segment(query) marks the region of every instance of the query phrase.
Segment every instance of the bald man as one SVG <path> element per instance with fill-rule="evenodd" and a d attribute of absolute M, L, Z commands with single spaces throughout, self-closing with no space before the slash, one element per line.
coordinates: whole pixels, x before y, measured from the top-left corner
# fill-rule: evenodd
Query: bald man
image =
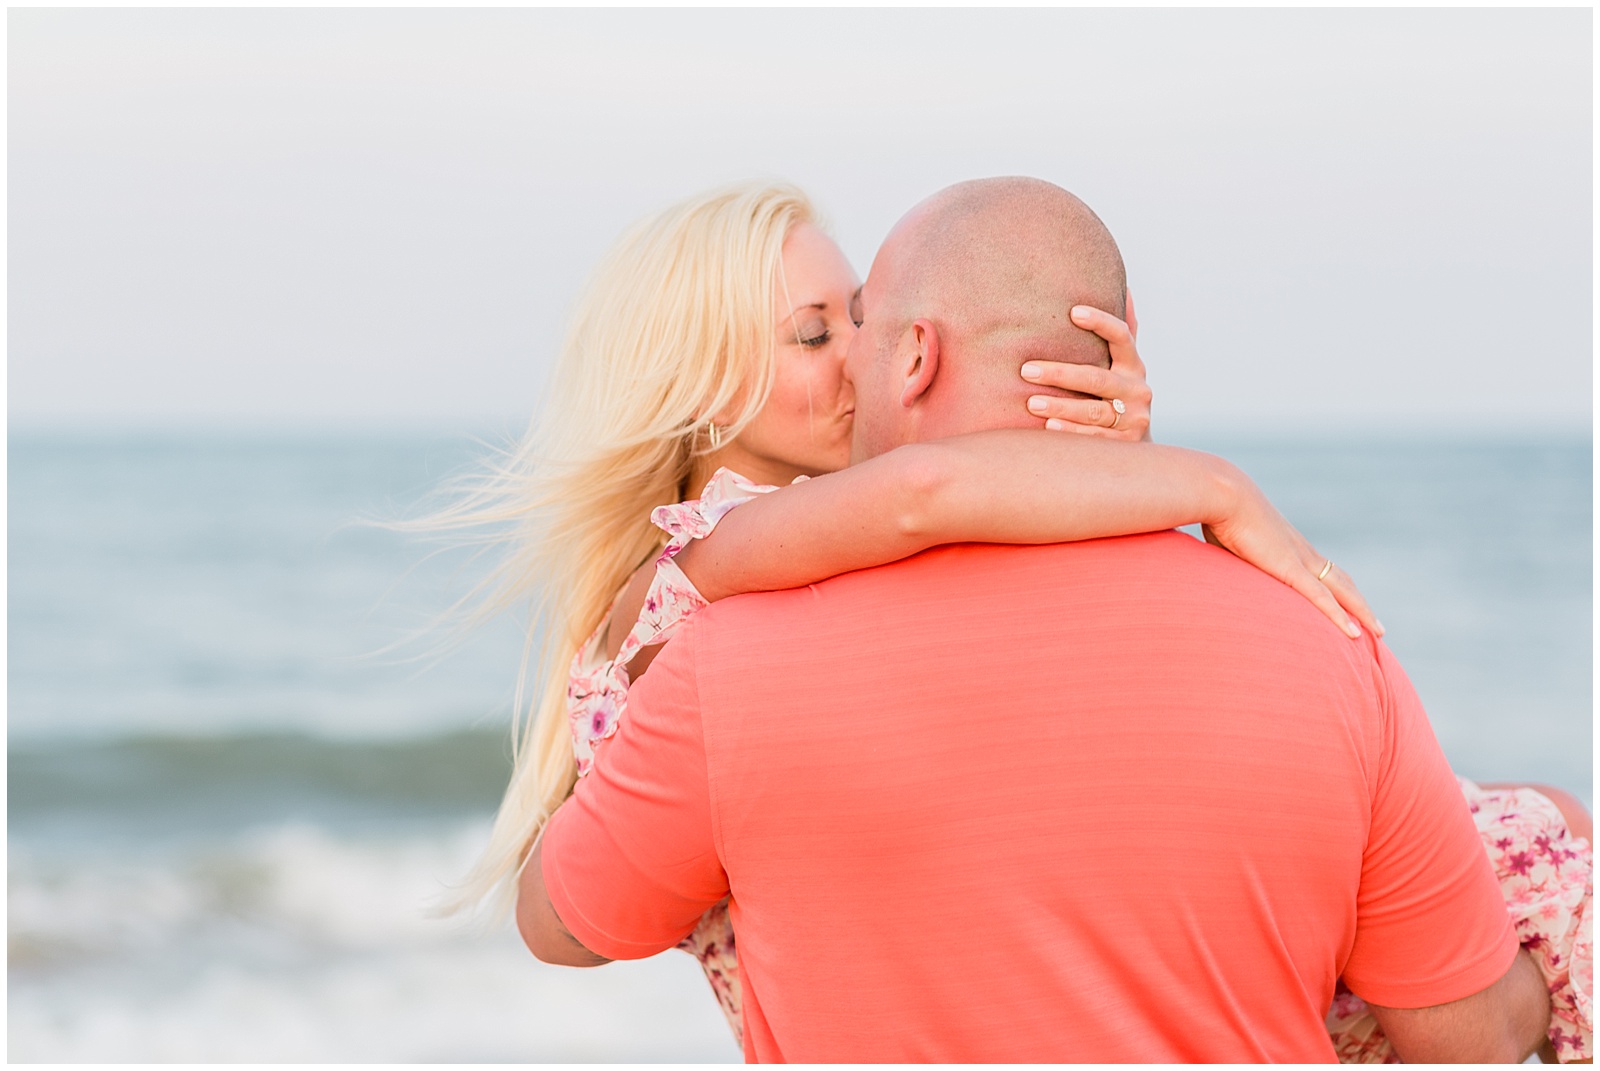
<path fill-rule="evenodd" d="M 1039 388 L 1019 379 L 1014 354 L 1022 352 L 1041 359 L 1110 366 L 1107 342 L 1073 325 L 1069 313 L 1075 305 L 1087 305 L 1125 317 L 1126 276 L 1120 252 L 1104 225 L 1084 203 L 1061 188 L 1033 179 L 1000 179 L 958 184 L 911 209 L 886 239 L 862 288 L 859 331 L 847 363 L 859 395 L 851 461 L 860 461 L 902 444 L 995 427 L 1038 427 L 1023 402 Z M 947 352 L 959 359 L 940 362 Z"/>
<path fill-rule="evenodd" d="M 1323 1019 L 1340 978 L 1371 1006 L 1406 1060 L 1520 1060 L 1541 1040 L 1549 1008 L 1537 971 L 1518 949 L 1494 875 L 1415 695 L 1393 656 L 1370 635 L 1352 641 L 1286 586 L 1179 532 L 1051 546 L 952 546 L 794 591 L 729 598 L 693 618 L 631 692 L 628 714 L 571 800 L 556 813 L 524 874 L 518 924 L 536 956 L 580 966 L 672 948 L 710 906 L 729 896 L 743 983 L 745 1055 L 752 1061 L 1317 1061 L 1334 1057 Z M 1066 318 L 1074 303 L 1122 312 L 1122 259 L 1100 220 L 1070 193 L 1034 179 L 964 182 L 915 207 L 885 240 L 861 293 L 862 324 L 847 360 L 857 389 L 856 456 L 864 459 L 906 443 L 1019 423 L 1015 350 L 1098 362 L 1104 345 Z"/>

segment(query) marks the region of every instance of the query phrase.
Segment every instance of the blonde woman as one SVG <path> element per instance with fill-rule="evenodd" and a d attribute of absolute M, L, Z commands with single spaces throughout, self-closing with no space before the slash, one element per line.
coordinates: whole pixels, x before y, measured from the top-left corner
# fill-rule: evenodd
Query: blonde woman
<path fill-rule="evenodd" d="M 1343 630 L 1381 629 L 1345 574 L 1314 552 L 1237 469 L 1210 455 L 1145 442 L 1150 400 L 1130 325 L 1103 311 L 1078 305 L 1072 321 L 1107 340 L 1111 369 L 1062 364 L 1018 351 L 1017 428 L 904 447 L 848 469 L 853 398 L 842 364 L 855 328 L 851 307 L 859 282 L 803 194 L 790 186 L 743 186 L 686 201 L 632 228 L 600 266 L 574 317 L 546 408 L 517 449 L 433 524 L 437 527 L 499 526 L 506 553 L 491 580 L 491 607 L 531 603 L 530 646 L 539 638 L 537 690 L 516 736 L 514 770 L 484 855 L 460 893 L 459 908 L 488 899 L 508 905 L 534 839 L 625 715 L 626 691 L 673 629 L 710 597 L 792 586 L 894 560 L 947 541 L 1050 542 L 1128 534 L 1202 522 L 1209 538 L 1306 594 Z M 741 1030 L 736 948 L 725 906 L 710 911 L 683 945 L 700 959 L 737 1037 Z"/>

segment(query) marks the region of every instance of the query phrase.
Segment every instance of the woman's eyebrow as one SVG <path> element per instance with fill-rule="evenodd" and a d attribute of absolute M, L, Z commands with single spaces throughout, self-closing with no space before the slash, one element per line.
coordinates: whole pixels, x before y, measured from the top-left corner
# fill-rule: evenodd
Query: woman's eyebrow
<path fill-rule="evenodd" d="M 828 309 L 828 303 L 824 301 L 804 304 L 795 307 L 791 313 L 783 319 L 778 322 L 777 326 L 781 327 L 785 324 L 790 322 L 801 312 L 809 309 L 824 310 Z"/>

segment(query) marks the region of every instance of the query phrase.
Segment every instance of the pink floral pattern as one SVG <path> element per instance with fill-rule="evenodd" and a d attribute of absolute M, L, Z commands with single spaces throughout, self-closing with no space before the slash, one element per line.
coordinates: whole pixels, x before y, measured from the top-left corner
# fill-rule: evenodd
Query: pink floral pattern
<path fill-rule="evenodd" d="M 1459 782 L 1506 897 L 1507 905 L 1523 947 L 1530 950 L 1550 987 L 1553 1010 L 1548 1039 L 1561 1062 L 1593 1059 L 1592 848 L 1586 840 L 1573 838 L 1555 805 L 1533 789 L 1486 790 L 1463 778 Z M 707 602 L 672 559 L 692 540 L 706 537 L 730 510 L 776 488 L 755 484 L 723 468 L 709 482 L 700 499 L 655 508 L 650 520 L 670 537 L 656 561 L 656 571 L 642 611 L 615 659 L 605 661 L 600 654 L 604 624 L 573 660 L 568 689 L 568 713 L 580 778 L 590 772 L 597 745 L 614 734 L 625 711 L 629 680 L 625 666 L 641 648 L 664 641 Z M 707 911 L 694 931 L 679 946 L 699 959 L 736 1040 L 742 1045 L 742 997 L 735 941 L 726 900 Z M 1400 1061 L 1364 1002 L 1340 984 L 1325 1021 L 1339 1061 L 1347 1063 L 1394 1063 Z"/>
<path fill-rule="evenodd" d="M 708 603 L 672 559 L 693 540 L 707 536 L 730 510 L 775 487 L 755 484 L 729 470 L 720 468 L 708 483 L 700 499 L 658 507 L 651 512 L 651 522 L 667 533 L 670 539 L 656 559 L 656 572 L 639 617 L 614 659 L 604 660 L 600 653 L 607 622 L 603 622 L 575 656 L 569 672 L 567 711 L 580 778 L 590 771 L 596 746 L 615 732 L 625 707 L 629 682 L 626 666 L 642 648 L 669 640 L 682 623 Z"/>
<path fill-rule="evenodd" d="M 1572 837 L 1557 807 L 1534 789 L 1487 790 L 1466 779 L 1458 780 L 1500 882 L 1517 935 L 1540 969 L 1551 993 L 1552 1011 L 1548 1040 L 1560 1063 L 1592 1060 L 1593 1050 L 1592 846 L 1584 839 Z M 1340 1062 L 1391 1063 L 1400 1061 L 1363 1001 L 1340 985 L 1326 1021 Z"/>
<path fill-rule="evenodd" d="M 734 935 L 726 899 L 705 912 L 694 931 L 677 946 L 695 956 L 699 961 L 717 999 L 736 1042 L 742 1048 L 743 1041 L 742 1020 L 742 991 Z"/>

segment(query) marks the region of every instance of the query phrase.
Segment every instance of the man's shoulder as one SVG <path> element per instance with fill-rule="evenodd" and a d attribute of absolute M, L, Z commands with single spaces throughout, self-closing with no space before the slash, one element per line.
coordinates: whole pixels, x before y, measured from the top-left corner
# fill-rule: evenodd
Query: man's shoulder
<path fill-rule="evenodd" d="M 1066 590 L 1093 581 L 1093 577 L 1152 572 L 1175 579 L 1212 576 L 1253 586 L 1259 581 L 1275 582 L 1230 554 L 1174 529 L 1157 532 L 1063 543 L 1026 545 L 970 543 L 939 546 L 898 562 L 836 577 L 812 587 L 845 597 L 873 598 L 886 591 L 930 585 L 974 588 L 992 584 L 1008 590 L 1019 575 Z"/>
<path fill-rule="evenodd" d="M 1136 626 L 1159 619 L 1200 624 L 1227 632 L 1230 622 L 1253 631 L 1281 628 L 1345 639 L 1310 602 L 1276 579 L 1222 550 L 1174 529 L 1159 532 L 1057 544 L 1027 545 L 965 543 L 936 547 L 900 561 L 837 576 L 802 588 L 740 595 L 723 600 L 702 612 L 694 621 L 702 653 L 715 661 L 720 653 L 744 659 L 767 644 L 792 644 L 849 630 L 870 647 L 915 624 L 962 619 L 975 626 L 987 617 L 1025 612 L 1045 618 L 1064 613 Z M 880 625 L 884 638 L 873 637 Z"/>
<path fill-rule="evenodd" d="M 992 591 L 1008 595 L 1025 576 L 1059 588 L 1070 588 L 1096 575 L 1157 571 L 1162 576 L 1179 577 L 1185 574 L 1231 576 L 1251 585 L 1260 580 L 1277 583 L 1226 553 L 1176 530 L 1068 543 L 1030 545 L 967 543 L 938 546 L 899 561 L 835 576 L 800 588 L 737 595 L 718 602 L 697 616 L 698 629 L 702 634 L 728 632 L 748 636 L 766 629 L 791 630 L 806 619 L 845 612 L 857 606 L 882 606 L 891 600 L 900 602 Z"/>

